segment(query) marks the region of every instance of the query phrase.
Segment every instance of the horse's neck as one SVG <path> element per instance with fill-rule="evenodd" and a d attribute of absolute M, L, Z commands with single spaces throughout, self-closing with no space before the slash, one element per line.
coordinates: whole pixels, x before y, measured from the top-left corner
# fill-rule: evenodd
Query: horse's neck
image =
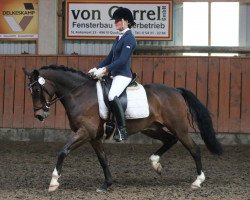
<path fill-rule="evenodd" d="M 67 71 L 61 71 L 49 70 L 51 71 L 46 71 L 44 72 L 44 76 L 54 83 L 56 90 L 57 95 L 65 95 L 67 94 L 76 88 L 80 86 L 85 82 L 89 80 L 88 79 L 87 77 L 84 77 L 78 74 Z"/>

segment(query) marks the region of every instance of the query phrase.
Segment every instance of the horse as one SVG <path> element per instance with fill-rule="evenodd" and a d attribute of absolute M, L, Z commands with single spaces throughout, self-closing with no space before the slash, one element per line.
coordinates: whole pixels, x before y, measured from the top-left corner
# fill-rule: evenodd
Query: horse
<path fill-rule="evenodd" d="M 63 162 L 69 153 L 83 144 L 89 142 L 93 148 L 97 156 L 105 177 L 103 184 L 95 191 L 100 192 L 106 192 L 112 184 L 112 179 L 103 145 L 104 125 L 106 121 L 99 116 L 96 86 L 97 80 L 93 79 L 89 75 L 75 69 L 59 65 L 42 66 L 39 70 L 28 71 L 24 67 L 23 70 L 29 81 L 28 86 L 30 90 L 32 98 L 34 113 L 34 117 L 41 121 L 45 120 L 49 115 L 50 106 L 58 100 L 64 106 L 69 122 L 72 133 L 66 144 L 59 152 L 57 162 L 53 171 L 49 187 L 49 192 L 55 191 L 59 186 L 58 180 L 62 173 Z M 144 84 L 149 106 L 149 116 L 145 118 L 126 120 L 127 128 L 129 135 L 131 135 L 139 132 L 151 138 L 162 141 L 162 146 L 150 156 L 150 161 L 154 170 L 161 175 L 162 167 L 160 160 L 161 156 L 175 144 L 180 141 L 189 152 L 195 161 L 197 173 L 197 177 L 191 185 L 191 188 L 200 188 L 205 179 L 205 177 L 202 166 L 200 150 L 199 146 L 194 142 L 188 131 L 188 127 L 195 123 L 206 146 L 211 153 L 218 155 L 222 154 L 223 150 L 221 145 L 216 138 L 215 132 L 209 111 L 207 109 L 192 92 L 186 89 L 170 87 L 164 84 Z"/>

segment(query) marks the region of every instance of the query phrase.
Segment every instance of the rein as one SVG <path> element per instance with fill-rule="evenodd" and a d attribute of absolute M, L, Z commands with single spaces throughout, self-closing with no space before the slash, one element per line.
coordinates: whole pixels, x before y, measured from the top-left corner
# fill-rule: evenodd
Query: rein
<path fill-rule="evenodd" d="M 69 91 L 69 93 L 65 94 L 60 97 L 57 97 L 57 96 L 49 102 L 49 106 L 53 105 L 55 103 L 59 100 L 63 99 L 64 97 L 68 95 L 76 89 L 80 87 L 85 85 L 88 81 L 88 80 L 84 82 L 83 83 L 78 85 Z"/>
<path fill-rule="evenodd" d="M 43 94 L 44 105 L 43 105 L 40 107 L 35 107 L 34 110 L 35 111 L 42 109 L 45 111 L 49 111 L 50 106 L 56 103 L 57 101 L 62 99 L 67 96 L 75 90 L 80 87 L 85 85 L 88 81 L 87 79 L 86 81 L 78 85 L 72 89 L 66 94 L 62 95 L 63 96 L 57 97 L 57 96 L 54 98 L 49 102 L 47 102 Z M 42 92 L 44 91 L 50 96 L 51 96 L 48 91 L 44 86 L 40 84 L 38 80 L 35 81 L 29 84 L 29 86 L 28 86 L 32 92 L 32 89 L 31 89 L 34 84 L 37 83 L 39 84 Z"/>

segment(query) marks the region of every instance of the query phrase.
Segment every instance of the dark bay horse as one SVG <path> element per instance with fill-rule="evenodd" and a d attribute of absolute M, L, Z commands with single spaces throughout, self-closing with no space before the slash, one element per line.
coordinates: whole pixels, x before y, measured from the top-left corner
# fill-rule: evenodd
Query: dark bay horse
<path fill-rule="evenodd" d="M 35 117 L 42 121 L 49 115 L 49 108 L 56 100 L 60 100 L 66 111 L 70 124 L 71 129 L 73 132 L 66 144 L 59 153 L 57 163 L 53 172 L 49 188 L 49 192 L 57 189 L 59 185 L 58 179 L 61 175 L 63 161 L 70 152 L 85 143 L 89 141 L 97 155 L 105 177 L 104 183 L 96 190 L 100 192 L 105 191 L 112 185 L 112 178 L 107 161 L 103 146 L 102 139 L 104 132 L 104 126 L 105 120 L 101 119 L 99 115 L 96 87 L 96 80 L 94 80 L 82 72 L 67 67 L 52 65 L 50 66 L 45 66 L 37 70 L 30 72 L 23 70 L 29 79 L 29 87 L 31 92 Z M 201 183 L 206 179 L 202 169 L 200 150 L 188 133 L 188 129 L 189 123 L 195 121 L 200 131 L 201 136 L 210 152 L 218 155 L 222 153 L 222 147 L 215 137 L 215 133 L 209 112 L 195 96 L 194 94 L 187 90 L 182 88 L 174 88 L 161 84 L 146 84 L 145 88 L 149 104 L 150 114 L 148 118 L 127 120 L 127 129 L 129 134 L 134 134 L 140 132 L 154 139 L 160 140 L 163 144 L 156 152 L 151 155 L 150 159 L 152 166 L 156 172 L 160 174 L 162 167 L 160 163 L 160 157 L 178 141 L 180 141 L 190 153 L 195 162 L 198 175 L 196 179 L 191 186 L 193 188 L 199 188 Z"/>

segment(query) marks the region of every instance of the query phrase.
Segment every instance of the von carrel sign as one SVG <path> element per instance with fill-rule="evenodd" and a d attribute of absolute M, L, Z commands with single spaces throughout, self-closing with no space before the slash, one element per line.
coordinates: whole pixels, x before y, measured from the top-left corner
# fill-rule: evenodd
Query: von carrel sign
<path fill-rule="evenodd" d="M 115 10 L 119 7 L 124 7 L 128 8 L 132 11 L 136 24 L 136 25 L 132 30 L 138 40 L 172 40 L 172 1 L 156 1 L 139 1 L 141 0 L 135 1 L 94 1 L 66 0 L 66 26 L 65 39 L 113 39 L 118 35 L 118 31 L 115 29 L 114 22 L 111 18 Z"/>

